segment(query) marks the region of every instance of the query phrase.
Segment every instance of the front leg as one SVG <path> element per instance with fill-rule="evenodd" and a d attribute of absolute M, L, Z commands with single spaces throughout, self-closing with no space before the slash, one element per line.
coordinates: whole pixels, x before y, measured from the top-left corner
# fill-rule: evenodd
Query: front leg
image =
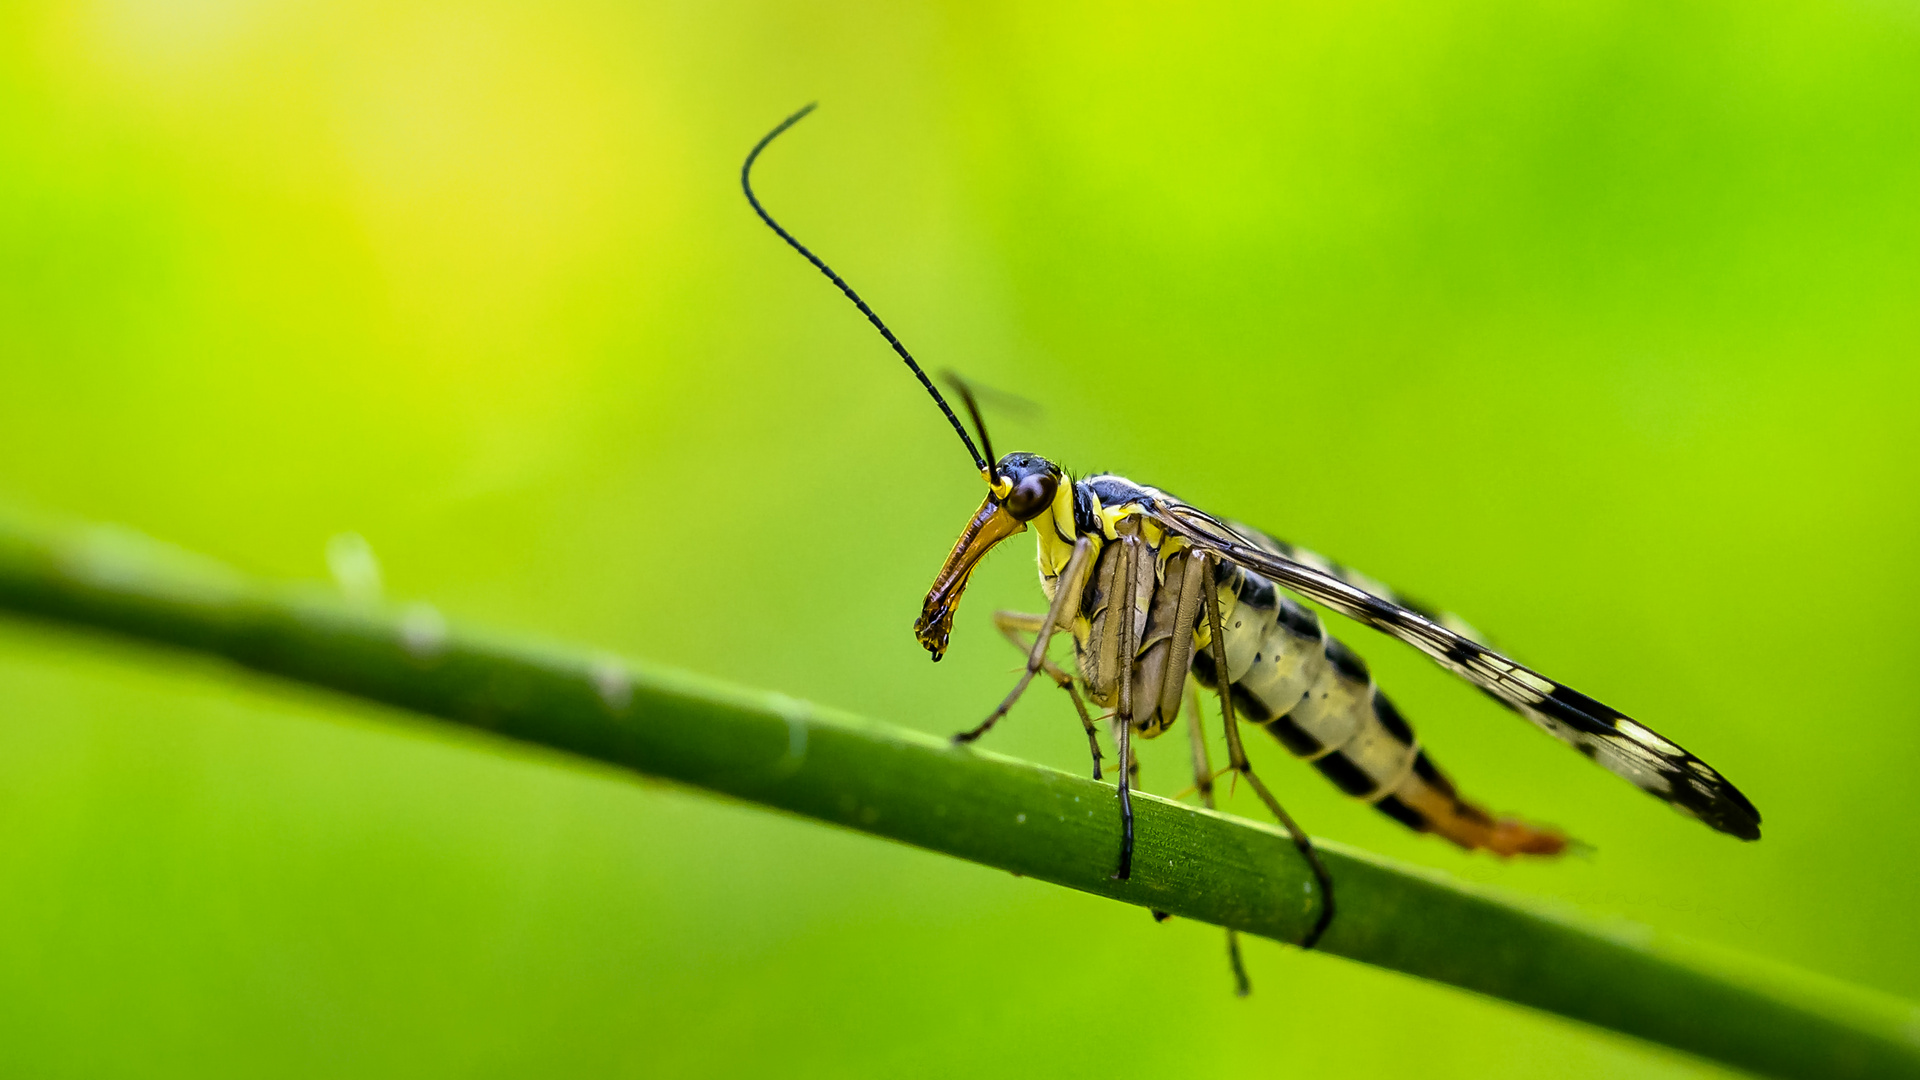
<path fill-rule="evenodd" d="M 1025 670 L 1013 689 L 990 715 L 974 729 L 956 734 L 952 739 L 956 744 L 972 742 L 984 734 L 1010 710 L 1034 677 L 1046 664 L 1045 653 L 1053 633 L 1063 626 L 1063 616 L 1071 603 L 1077 605 L 1090 567 L 1093 544 L 1091 538 L 1081 537 L 1076 543 L 1067 566 L 1058 580 L 1054 596 L 1029 652 Z"/>
<path fill-rule="evenodd" d="M 1088 738 L 1092 760 L 1092 779 L 1102 780 L 1102 755 L 1097 739 L 1097 728 L 1070 676 L 1045 657 L 1042 653 L 1042 670 L 1070 696 Z M 1023 652 L 1029 651 L 1031 645 L 1020 636 L 1024 633 L 1040 634 L 1046 624 L 1046 616 L 1006 611 L 995 612 L 994 619 L 995 625 L 1010 642 Z"/>
<path fill-rule="evenodd" d="M 1121 853 L 1114 879 L 1125 880 L 1130 877 L 1135 825 L 1131 799 L 1132 732 L 1135 710 L 1133 678 L 1137 651 L 1137 644 L 1134 623 L 1137 581 L 1134 569 L 1136 560 L 1141 557 L 1140 542 L 1129 530 L 1118 537 L 1119 550 L 1115 573 L 1117 596 L 1106 623 L 1114 637 L 1115 653 L 1119 659 L 1117 709 L 1115 715 L 1117 754 L 1120 767 L 1117 783 L 1123 829 Z"/>

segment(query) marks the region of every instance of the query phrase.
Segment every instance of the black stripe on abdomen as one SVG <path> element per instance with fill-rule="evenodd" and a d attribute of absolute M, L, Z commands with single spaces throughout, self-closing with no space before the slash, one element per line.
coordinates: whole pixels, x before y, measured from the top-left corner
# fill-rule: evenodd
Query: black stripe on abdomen
<path fill-rule="evenodd" d="M 1313 765 L 1346 794 L 1359 798 L 1364 798 L 1374 793 L 1377 787 L 1374 779 L 1340 751 L 1336 750 L 1314 760 Z"/>
<path fill-rule="evenodd" d="M 1295 757 L 1306 758 L 1344 794 L 1374 802 L 1385 814 L 1417 830 L 1427 825 L 1418 812 L 1391 794 L 1409 773 L 1423 769 L 1439 776 L 1416 750 L 1414 732 L 1389 699 L 1375 688 L 1365 661 L 1327 633 L 1318 615 L 1281 593 L 1262 576 L 1228 564 L 1217 564 L 1216 583 L 1231 590 L 1237 602 L 1224 624 L 1226 651 L 1236 675 L 1229 688 L 1238 718 L 1263 727 Z M 1191 671 L 1204 685 L 1217 686 L 1219 673 L 1210 648 L 1196 653 Z"/>

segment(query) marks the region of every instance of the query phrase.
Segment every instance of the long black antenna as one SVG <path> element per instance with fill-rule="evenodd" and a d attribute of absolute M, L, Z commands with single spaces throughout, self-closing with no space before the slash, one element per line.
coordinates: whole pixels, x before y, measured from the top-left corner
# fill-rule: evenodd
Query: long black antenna
<path fill-rule="evenodd" d="M 752 208 L 774 232 L 809 261 L 849 298 L 882 335 L 927 390 L 962 440 L 977 467 L 992 476 L 995 466 L 985 459 L 953 410 L 909 352 L 880 318 L 840 276 L 783 228 L 761 205 L 751 187 L 750 172 L 758 156 L 772 141 L 815 109 L 818 103 L 810 103 L 784 120 L 753 147 L 742 166 L 741 175 L 742 188 Z"/>

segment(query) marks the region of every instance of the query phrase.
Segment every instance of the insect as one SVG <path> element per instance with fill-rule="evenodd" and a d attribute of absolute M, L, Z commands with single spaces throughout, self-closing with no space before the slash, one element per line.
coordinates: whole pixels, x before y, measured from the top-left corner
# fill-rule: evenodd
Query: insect
<path fill-rule="evenodd" d="M 1335 917 L 1333 883 L 1310 841 L 1252 769 L 1240 739 L 1240 720 L 1262 728 L 1344 791 L 1414 829 L 1500 855 L 1556 855 L 1568 844 L 1560 831 L 1489 813 L 1460 795 L 1359 660 L 1296 595 L 1406 643 L 1602 766 L 1719 831 L 1747 840 L 1758 839 L 1760 815 L 1750 801 L 1706 763 L 1631 718 L 1495 652 L 1463 621 L 1411 601 L 1363 575 L 1253 529 L 1215 517 L 1159 489 L 1107 473 L 1075 478 L 1050 459 L 1022 451 L 995 458 L 974 394 L 955 379 L 979 443 L 897 337 L 847 283 L 767 214 L 751 188 L 750 171 L 763 149 L 815 108 L 809 104 L 757 142 L 741 169 L 742 188 L 757 215 L 851 299 L 911 370 L 958 434 L 989 489 L 935 578 L 913 630 L 936 662 L 947 648 L 955 611 L 975 566 L 998 543 L 1029 528 L 1035 533 L 1040 581 L 1049 603 L 1044 614 L 995 613 L 995 625 L 1027 655 L 1024 671 L 1011 691 L 979 725 L 954 737 L 971 743 L 1002 718 L 1042 673 L 1071 696 L 1092 750 L 1094 779 L 1102 778 L 1102 756 L 1090 701 L 1112 724 L 1118 762 L 1116 789 L 1123 836 L 1115 878 L 1129 877 L 1133 847 L 1132 738 L 1154 738 L 1173 726 L 1186 702 L 1198 792 L 1210 808 L 1215 774 L 1207 760 L 1195 683 L 1218 693 L 1225 729 L 1229 771 L 1245 781 L 1287 830 L 1313 872 L 1319 888 L 1316 922 L 1299 944 L 1311 949 Z M 1062 631 L 1072 636 L 1078 674 L 1068 674 L 1048 658 L 1048 644 Z M 1231 930 L 1227 942 L 1241 994 L 1248 986 Z"/>

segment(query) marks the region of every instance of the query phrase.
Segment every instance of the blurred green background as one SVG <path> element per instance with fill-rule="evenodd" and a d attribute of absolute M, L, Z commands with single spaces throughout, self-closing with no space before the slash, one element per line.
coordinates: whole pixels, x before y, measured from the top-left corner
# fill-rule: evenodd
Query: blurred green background
<path fill-rule="evenodd" d="M 1726 771 L 1765 812 L 1767 839 L 1745 846 L 1675 816 L 1383 638 L 1344 630 L 1466 791 L 1592 842 L 1591 857 L 1506 866 L 1400 830 L 1262 742 L 1258 762 L 1311 830 L 1449 872 L 1920 997 L 1916 799 L 1920 490 L 1920 9 L 1903 0 L 1842 3 L 872 4 L 103 1 L 0 7 L 0 500 L 127 524 L 263 573 L 324 580 L 329 536 L 365 535 L 397 600 L 430 599 L 452 618 L 596 645 L 944 733 L 974 722 L 1011 677 L 988 611 L 1037 603 L 1024 537 L 982 570 L 938 668 L 907 630 L 929 580 L 981 491 L 950 431 L 858 315 L 747 212 L 735 173 L 753 139 L 806 100 L 824 105 L 763 162 L 763 198 L 861 289 L 925 359 L 1042 403 L 1036 415 L 996 417 L 997 442 L 1132 476 L 1317 548 L 1465 614 L 1524 660 L 1644 719 Z M 1216 931 L 801 822 L 449 735 L 423 722 L 138 648 L 0 620 L 0 1071 L 16 1076 L 996 1075 L 1711 1076 L 1694 1060 L 1412 980 L 1255 941 L 1251 1000 L 1234 1001 Z M 1025 703 L 990 746 L 1079 771 L 1085 748 L 1063 700 Z M 1185 785 L 1183 738 L 1147 746 L 1144 781 L 1165 794 Z"/>

